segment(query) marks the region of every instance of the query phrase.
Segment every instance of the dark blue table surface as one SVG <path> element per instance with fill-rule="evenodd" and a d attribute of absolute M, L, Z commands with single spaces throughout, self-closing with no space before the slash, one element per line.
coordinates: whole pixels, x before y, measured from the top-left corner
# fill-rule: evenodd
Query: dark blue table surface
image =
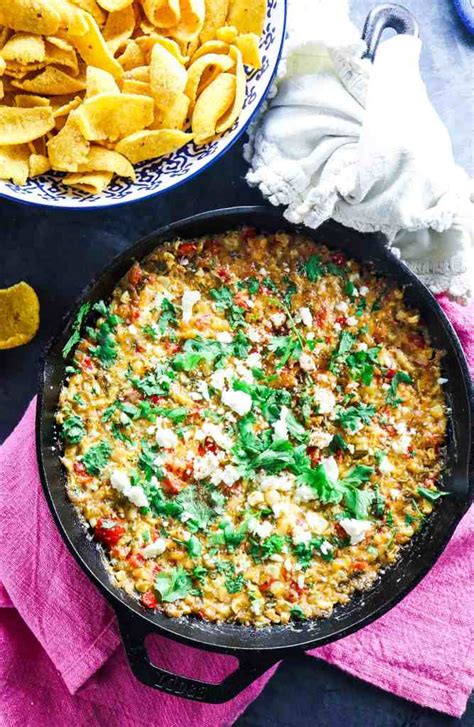
<path fill-rule="evenodd" d="M 139 237 L 168 222 L 203 210 L 240 204 L 261 204 L 260 194 L 248 188 L 243 178 L 246 170 L 239 143 L 222 161 L 184 187 L 153 200 L 109 211 L 67 213 L 21 206 L 0 199 L 0 288 L 25 279 L 37 290 L 41 305 L 41 324 L 38 336 L 29 345 L 10 351 L 0 351 L 0 442 L 12 429 L 35 392 L 38 357 L 43 347 L 83 287 L 120 252 Z M 286 727 L 312 725 L 322 727 L 474 727 L 474 702 L 470 702 L 463 719 L 456 720 L 410 703 L 377 689 L 315 659 L 303 656 L 285 660 L 260 696 L 238 721 L 239 727 Z M 468 103 L 472 77 L 469 62 L 468 37 L 458 25 L 450 0 L 406 0 L 405 4 L 417 14 L 426 43 L 422 63 L 433 100 L 453 136 L 456 159 L 472 172 L 472 101 Z M 372 3 L 367 0 L 356 0 L 354 4 L 355 20 L 360 24 Z M 453 55 L 456 67 L 453 71 Z"/>

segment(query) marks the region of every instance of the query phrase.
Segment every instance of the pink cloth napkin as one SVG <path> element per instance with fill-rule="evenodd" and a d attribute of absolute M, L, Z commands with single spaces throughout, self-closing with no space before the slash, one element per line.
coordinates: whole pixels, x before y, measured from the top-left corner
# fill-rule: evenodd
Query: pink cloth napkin
<path fill-rule="evenodd" d="M 273 672 L 274 667 L 232 701 L 222 705 L 199 704 L 167 695 L 142 685 L 130 674 L 110 607 L 74 561 L 58 533 L 41 490 L 34 446 L 34 401 L 18 426 L 0 450 L 0 711 L 8 727 L 26 725 L 63 727 L 72 723 L 77 727 L 106 724 L 139 725 L 219 727 L 232 724 L 240 713 L 256 698 Z M 474 511 L 471 507 L 437 565 L 413 592 L 381 619 L 357 633 L 332 644 L 309 653 L 403 697 L 455 716 L 461 716 L 474 683 Z M 159 665 L 212 681 L 219 681 L 234 668 L 234 659 L 185 647 L 158 636 L 152 637 L 151 656 Z M 467 310 L 441 299 L 457 329 L 474 372 L 474 306 Z"/>

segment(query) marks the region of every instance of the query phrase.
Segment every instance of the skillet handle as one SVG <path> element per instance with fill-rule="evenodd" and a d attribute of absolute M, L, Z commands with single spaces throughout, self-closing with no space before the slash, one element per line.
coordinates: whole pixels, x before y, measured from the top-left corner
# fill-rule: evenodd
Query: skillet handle
<path fill-rule="evenodd" d="M 382 35 L 386 28 L 392 28 L 399 34 L 412 35 L 417 38 L 419 34 L 419 28 L 418 23 L 412 13 L 402 6 L 396 4 L 388 3 L 376 6 L 370 11 L 366 19 L 363 30 L 362 37 L 366 44 L 367 49 L 363 57 L 373 61 Z"/>
<path fill-rule="evenodd" d="M 130 668 L 137 679 L 144 684 L 177 697 L 203 702 L 219 704 L 228 701 L 236 696 L 278 661 L 276 658 L 254 659 L 239 658 L 239 667 L 221 682 L 216 684 L 200 681 L 196 679 L 181 676 L 160 668 L 151 662 L 145 644 L 145 639 L 148 634 L 157 632 L 153 626 L 142 623 L 131 617 L 124 611 L 116 612 L 121 636 L 125 649 Z"/>

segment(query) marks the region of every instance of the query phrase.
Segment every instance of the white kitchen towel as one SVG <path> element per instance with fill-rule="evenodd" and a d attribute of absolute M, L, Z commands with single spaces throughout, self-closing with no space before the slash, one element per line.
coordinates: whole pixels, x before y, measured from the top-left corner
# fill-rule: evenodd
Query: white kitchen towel
<path fill-rule="evenodd" d="M 434 293 L 445 292 L 466 303 L 473 294 L 474 186 L 466 173 L 454 162 L 449 135 L 429 101 L 419 68 L 421 41 L 411 36 L 394 36 L 380 44 L 373 64 L 362 57 L 364 49 L 359 30 L 350 22 L 347 0 L 289 0 L 288 36 L 272 99 L 251 129 L 245 155 L 251 166 L 246 177 L 250 185 L 257 186 L 274 205 L 286 205 L 285 216 L 291 221 L 315 228 L 331 217 L 344 225 L 365 232 L 380 231 L 387 236 L 387 242 L 429 286 Z"/>

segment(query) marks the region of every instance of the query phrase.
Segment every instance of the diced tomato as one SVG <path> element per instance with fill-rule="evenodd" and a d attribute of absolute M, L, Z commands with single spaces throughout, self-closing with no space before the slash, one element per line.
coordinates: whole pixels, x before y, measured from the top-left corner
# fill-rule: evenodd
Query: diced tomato
<path fill-rule="evenodd" d="M 140 312 L 138 308 L 132 307 L 130 310 L 128 318 L 129 321 L 137 321 L 140 315 Z"/>
<path fill-rule="evenodd" d="M 152 575 L 154 576 L 163 570 L 162 566 L 158 564 L 154 564 L 152 568 Z"/>
<path fill-rule="evenodd" d="M 391 379 L 395 376 L 396 372 L 397 372 L 396 369 L 391 368 L 386 371 L 385 376 L 386 378 Z"/>
<path fill-rule="evenodd" d="M 135 349 L 137 353 L 142 353 L 146 350 L 140 344 L 136 344 Z"/>
<path fill-rule="evenodd" d="M 84 482 L 88 482 L 92 481 L 92 477 L 88 474 L 83 463 L 75 461 L 73 465 L 73 469 L 76 475 Z"/>
<path fill-rule="evenodd" d="M 327 317 L 327 310 L 325 306 L 324 305 L 320 307 L 319 306 L 318 310 L 314 312 L 314 319 L 318 327 L 319 328 L 323 327 Z"/>
<path fill-rule="evenodd" d="M 191 242 L 184 242 L 179 246 L 177 251 L 179 256 L 189 257 L 193 256 L 196 252 L 197 248 L 196 244 Z"/>
<path fill-rule="evenodd" d="M 217 240 L 210 240 L 212 241 L 207 241 L 205 245 L 205 251 L 213 255 L 217 255 L 219 252 L 221 248 L 220 242 Z"/>
<path fill-rule="evenodd" d="M 215 454 L 218 451 L 218 447 L 214 440 L 209 437 L 205 437 L 207 438 L 203 442 L 199 444 L 198 451 L 199 455 L 202 456 L 207 452 L 211 452 Z"/>
<path fill-rule="evenodd" d="M 340 524 L 341 523 L 337 522 L 334 524 L 334 528 L 337 536 L 342 539 L 346 539 L 349 537 L 348 536 L 346 532 Z"/>
<path fill-rule="evenodd" d="M 347 318 L 344 316 L 340 316 L 335 319 L 336 324 L 337 323 L 342 327 L 346 326 L 347 322 Z"/>
<path fill-rule="evenodd" d="M 166 399 L 164 397 L 157 395 L 152 395 L 150 398 L 151 402 L 156 405 L 163 405 L 166 403 Z"/>
<path fill-rule="evenodd" d="M 158 601 L 154 593 L 150 591 L 148 591 L 141 596 L 141 602 L 143 606 L 150 609 L 154 609 L 158 606 Z"/>
<path fill-rule="evenodd" d="M 275 580 L 274 578 L 270 578 L 259 585 L 259 589 L 263 592 L 269 590 L 273 582 L 275 582 Z"/>
<path fill-rule="evenodd" d="M 125 528 L 119 521 L 115 521 L 111 519 L 104 519 L 100 518 L 95 527 L 94 532 L 96 539 L 103 543 L 108 547 L 111 547 L 117 544 L 120 539 L 125 532 Z"/>
<path fill-rule="evenodd" d="M 253 227 L 244 227 L 241 232 L 242 236 L 245 240 L 256 237 L 257 233 L 256 229 Z"/>
<path fill-rule="evenodd" d="M 223 281 L 227 283 L 230 281 L 231 277 L 229 271 L 222 267 L 221 267 L 216 270 L 217 274 Z"/>
<path fill-rule="evenodd" d="M 422 334 L 418 333 L 411 333 L 407 335 L 410 341 L 410 342 L 414 344 L 417 348 L 421 348 L 425 347 L 426 343 L 424 338 Z"/>
<path fill-rule="evenodd" d="M 163 489 L 166 494 L 170 494 L 175 495 L 179 493 L 183 487 L 184 483 L 183 483 L 177 478 L 171 475 L 163 479 L 161 483 Z"/>
<path fill-rule="evenodd" d="M 315 466 L 319 463 L 321 458 L 320 455 L 319 450 L 315 447 L 308 447 L 307 451 L 309 455 L 312 465 Z"/>
<path fill-rule="evenodd" d="M 355 561 L 353 565 L 353 569 L 356 571 L 363 571 L 367 569 L 368 565 L 369 564 L 365 561 Z"/>
<path fill-rule="evenodd" d="M 84 356 L 80 364 L 82 370 L 92 370 L 93 368 L 93 364 L 91 358 L 88 356 Z"/>
<path fill-rule="evenodd" d="M 235 304 L 245 309 L 245 310 L 249 310 L 250 306 L 247 300 L 241 291 L 240 291 L 234 295 L 233 299 Z"/>
<path fill-rule="evenodd" d="M 165 348 L 167 353 L 171 355 L 175 354 L 176 353 L 180 350 L 180 345 L 177 343 L 166 341 L 165 344 Z"/>
<path fill-rule="evenodd" d="M 331 255 L 331 261 L 336 265 L 340 267 L 344 266 L 346 262 L 346 259 L 344 254 L 340 252 L 337 252 Z"/>
<path fill-rule="evenodd" d="M 142 281 L 143 277 L 143 271 L 138 263 L 134 263 L 128 274 L 128 280 L 131 285 L 135 287 Z"/>
<path fill-rule="evenodd" d="M 131 553 L 127 558 L 128 561 L 134 570 L 135 569 L 141 567 L 144 563 L 145 562 L 145 558 L 139 553 L 134 553 L 136 554 Z"/>

